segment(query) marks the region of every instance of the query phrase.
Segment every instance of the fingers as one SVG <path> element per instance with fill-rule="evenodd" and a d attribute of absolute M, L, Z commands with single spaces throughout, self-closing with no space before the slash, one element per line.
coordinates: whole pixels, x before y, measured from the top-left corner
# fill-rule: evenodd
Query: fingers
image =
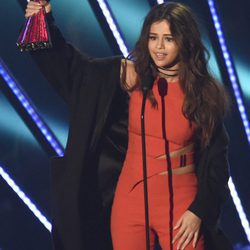
<path fill-rule="evenodd" d="M 27 5 L 27 9 L 35 9 L 40 8 L 44 5 L 42 3 L 31 1 L 29 1 Z"/>
<path fill-rule="evenodd" d="M 173 243 L 178 240 L 177 249 L 178 250 L 180 250 L 178 249 L 184 250 L 187 245 L 193 240 L 193 245 L 192 243 L 193 248 L 195 248 L 197 244 L 199 236 L 199 230 L 195 231 L 196 232 L 191 231 L 187 228 L 181 228 L 174 238 Z"/>
<path fill-rule="evenodd" d="M 180 238 L 184 231 L 184 228 L 183 227 L 181 228 L 180 227 L 182 226 L 182 216 L 177 222 L 173 229 L 175 230 L 179 228 L 180 229 L 173 239 L 173 243 L 172 241 L 173 245 L 175 241 Z"/>
<path fill-rule="evenodd" d="M 44 5 L 48 4 L 48 2 L 43 0 L 44 1 L 40 1 L 41 5 L 46 6 Z"/>
<path fill-rule="evenodd" d="M 178 232 L 173 239 L 173 243 L 172 241 L 173 245 L 175 242 L 176 241 L 182 236 L 185 231 L 185 228 L 183 227 L 181 227 Z"/>
<path fill-rule="evenodd" d="M 180 218 L 177 222 L 173 229 L 175 230 L 176 229 L 180 227 L 181 226 L 182 218 Z"/>
<path fill-rule="evenodd" d="M 193 238 L 193 234 L 191 231 L 188 235 L 186 232 L 184 233 L 183 234 L 179 241 L 178 240 L 177 249 L 180 250 L 178 249 L 184 250 L 186 246 L 190 243 Z"/>
<path fill-rule="evenodd" d="M 25 12 L 25 18 L 31 17 L 32 16 L 36 14 L 42 9 L 42 5 L 40 3 L 31 1 L 29 2 L 28 2 Z"/>
<path fill-rule="evenodd" d="M 200 218 L 198 217 L 194 214 L 188 211 L 186 211 L 181 217 L 176 224 L 174 228 L 175 231 L 175 229 L 179 229 L 175 236 L 173 240 L 173 244 L 177 241 L 178 241 L 177 245 L 177 249 L 180 250 L 178 249 L 184 250 L 187 245 L 193 240 L 192 244 L 195 249 L 196 246 L 198 241 L 201 222 Z"/>
<path fill-rule="evenodd" d="M 173 245 L 178 239 L 177 249 L 180 250 L 178 249 L 183 249 L 190 243 L 194 236 L 194 233 L 191 231 L 186 227 L 182 226 L 179 230 L 177 234 L 175 236 L 173 240 Z"/>
<path fill-rule="evenodd" d="M 25 13 L 25 17 L 27 18 L 36 14 L 44 7 L 45 7 L 46 14 L 47 12 L 48 14 L 51 10 L 51 6 L 50 3 L 46 1 L 42 1 L 39 3 L 40 2 L 29 1 L 27 5 Z"/>
<path fill-rule="evenodd" d="M 196 248 L 198 240 L 199 234 L 199 230 L 194 233 L 193 244 L 192 243 L 193 248 Z"/>

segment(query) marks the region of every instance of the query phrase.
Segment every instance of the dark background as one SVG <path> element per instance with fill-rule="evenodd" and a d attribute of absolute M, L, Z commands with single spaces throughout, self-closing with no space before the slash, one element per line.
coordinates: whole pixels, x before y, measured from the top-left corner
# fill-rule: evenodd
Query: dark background
<path fill-rule="evenodd" d="M 20 187 L 50 221 L 50 175 L 49 158 L 52 154 L 37 138 L 34 131 L 28 126 L 29 121 L 18 110 L 10 95 L 6 92 L 3 79 L 0 84 L 0 166 L 4 168 Z M 7 66 L 34 104 L 38 112 L 56 136 L 63 146 L 65 147 L 68 129 L 68 112 L 63 100 L 59 97 L 41 74 L 28 53 L 20 53 L 15 44 L 22 25 L 25 21 L 23 9 L 27 1 L 22 0 L 12 0 L 10 1 L 1 1 L 0 16 L 0 57 Z M 232 111 L 225 121 L 231 138 L 229 157 L 231 169 L 231 175 L 233 179 L 248 219 L 250 219 L 250 194 L 249 181 L 250 177 L 249 164 L 249 145 L 235 101 L 231 86 L 226 74 L 208 9 L 207 0 L 187 0 L 178 2 L 187 3 L 195 12 L 198 18 L 204 41 L 211 54 L 210 66 L 215 75 L 225 84 L 232 98 Z M 57 24 L 66 38 L 82 51 L 94 57 L 100 57 L 109 56 L 120 53 L 101 15 L 95 0 L 53 0 L 52 3 L 54 16 Z M 0 250 L 51 250 L 50 233 L 30 211 L 0 176 Z M 228 47 L 231 54 L 239 82 L 247 114 L 250 116 L 250 34 L 249 30 L 250 20 L 249 10 L 250 6 L 249 0 L 218 0 L 217 5 Z M 155 1 L 141 0 L 107 0 L 109 5 L 129 49 L 133 48 L 139 34 L 143 19 Z M 234 245 L 247 245 L 248 241 L 233 202 L 229 201 L 224 208 L 221 221 L 222 227 Z"/>

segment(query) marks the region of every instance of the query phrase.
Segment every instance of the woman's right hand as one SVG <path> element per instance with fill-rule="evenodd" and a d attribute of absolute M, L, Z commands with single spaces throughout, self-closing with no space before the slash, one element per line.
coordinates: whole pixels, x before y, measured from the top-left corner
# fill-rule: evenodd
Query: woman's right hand
<path fill-rule="evenodd" d="M 36 2 L 32 1 L 29 1 L 26 8 L 25 13 L 25 18 L 28 18 L 36 14 L 44 7 L 45 7 L 45 12 L 47 13 L 51 12 L 51 4 L 49 2 L 45 1 Z"/>

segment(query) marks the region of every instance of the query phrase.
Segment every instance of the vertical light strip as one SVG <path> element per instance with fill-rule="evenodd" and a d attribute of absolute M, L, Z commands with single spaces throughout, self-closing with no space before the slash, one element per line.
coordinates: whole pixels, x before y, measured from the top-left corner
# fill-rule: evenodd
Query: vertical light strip
<path fill-rule="evenodd" d="M 7 67 L 0 58 L 0 74 L 5 81 L 8 86 L 24 108 L 38 128 L 43 135 L 54 150 L 57 154 L 59 156 L 63 156 L 64 152 L 63 153 L 63 149 L 60 145 L 60 144 L 50 131 L 46 124 L 44 123 L 39 115 L 36 111 L 34 106 L 21 88 L 19 84 L 15 78 L 10 74 L 8 69 L 7 68 Z"/>
<path fill-rule="evenodd" d="M 215 5 L 213 0 L 208 0 L 208 2 L 210 10 L 214 24 L 218 38 L 222 52 L 223 56 L 227 69 L 228 74 L 230 79 L 234 94 L 238 107 L 241 117 L 245 130 L 249 144 L 250 144 L 250 129 L 249 122 L 243 102 L 243 99 L 242 99 L 239 85 L 232 62 L 226 43 L 220 22 Z"/>
<path fill-rule="evenodd" d="M 230 178 L 228 184 L 230 189 L 231 195 L 233 199 L 235 205 L 241 221 L 242 227 L 243 227 L 247 237 L 247 238 L 250 243 L 250 226 L 243 208 L 241 202 L 239 198 L 234 184 L 231 177 Z"/>
<path fill-rule="evenodd" d="M 38 210 L 36 206 L 26 195 L 19 187 L 4 170 L 0 164 L 0 175 L 6 182 L 11 188 L 19 197 L 31 211 L 45 227 L 47 230 L 51 232 L 51 228 L 52 228 L 51 224 L 43 214 Z"/>
<path fill-rule="evenodd" d="M 250 130 L 249 123 L 241 95 L 239 85 L 232 62 L 227 46 L 225 40 L 224 36 L 215 5 L 213 0 L 208 0 L 208 3 L 210 11 L 214 24 L 220 45 L 223 55 L 224 60 L 227 68 L 227 70 L 231 83 L 234 93 L 243 124 L 244 126 L 248 141 L 250 144 Z M 230 189 L 231 195 L 240 218 L 242 226 L 244 230 L 248 240 L 250 243 L 250 226 L 240 200 L 233 182 L 231 176 L 228 183 Z"/>
<path fill-rule="evenodd" d="M 104 0 L 97 0 L 98 3 L 102 11 L 103 15 L 104 15 L 111 30 L 115 38 L 120 49 L 124 56 L 125 57 L 127 57 L 129 53 L 126 45 L 125 44 L 124 40 L 123 40 L 121 35 L 119 31 L 117 26 L 116 25 L 113 17 L 112 16 L 107 4 Z"/>

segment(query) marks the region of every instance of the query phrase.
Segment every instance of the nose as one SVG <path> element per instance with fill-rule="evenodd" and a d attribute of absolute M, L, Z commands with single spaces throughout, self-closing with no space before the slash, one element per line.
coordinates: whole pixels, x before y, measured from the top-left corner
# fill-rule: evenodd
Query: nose
<path fill-rule="evenodd" d="M 162 39 L 158 39 L 158 41 L 156 45 L 156 48 L 159 49 L 164 48 L 164 40 Z"/>

